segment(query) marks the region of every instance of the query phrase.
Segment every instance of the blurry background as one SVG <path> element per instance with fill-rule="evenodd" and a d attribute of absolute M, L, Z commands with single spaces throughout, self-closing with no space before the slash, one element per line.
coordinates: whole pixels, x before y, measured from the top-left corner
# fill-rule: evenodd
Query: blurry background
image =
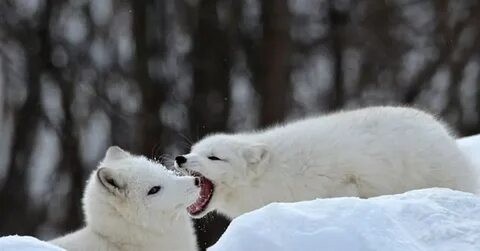
<path fill-rule="evenodd" d="M 81 198 L 85 180 L 109 145 L 118 145 L 135 153 L 143 154 L 167 162 L 176 154 L 187 152 L 190 144 L 209 132 L 248 130 L 307 115 L 377 104 L 401 104 L 417 106 L 435 113 L 447 121 L 462 136 L 480 133 L 480 1 L 473 0 L 158 0 L 0 0 L 0 234 L 28 234 L 47 239 L 79 227 L 82 223 Z M 212 245 L 227 225 L 226 220 L 213 214 L 196 223 L 201 247 Z"/>

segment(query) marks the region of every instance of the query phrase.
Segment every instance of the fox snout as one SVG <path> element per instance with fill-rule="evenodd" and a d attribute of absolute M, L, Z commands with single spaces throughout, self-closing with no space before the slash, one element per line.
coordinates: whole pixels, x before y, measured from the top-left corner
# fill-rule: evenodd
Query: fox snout
<path fill-rule="evenodd" d="M 183 164 L 187 162 L 187 158 L 185 157 L 180 155 L 181 156 L 177 156 L 175 159 L 176 164 L 180 167 L 182 167 Z"/>

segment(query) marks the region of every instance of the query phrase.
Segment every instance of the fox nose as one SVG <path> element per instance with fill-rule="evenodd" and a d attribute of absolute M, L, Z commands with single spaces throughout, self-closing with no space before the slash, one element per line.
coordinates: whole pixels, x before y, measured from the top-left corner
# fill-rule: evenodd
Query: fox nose
<path fill-rule="evenodd" d="M 178 165 L 179 166 L 180 166 L 188 161 L 187 160 L 184 156 L 177 156 L 175 159 L 175 160 Z"/>
<path fill-rule="evenodd" d="M 201 182 L 200 179 L 201 178 L 195 177 L 194 181 L 194 185 L 198 187 L 200 187 Z"/>

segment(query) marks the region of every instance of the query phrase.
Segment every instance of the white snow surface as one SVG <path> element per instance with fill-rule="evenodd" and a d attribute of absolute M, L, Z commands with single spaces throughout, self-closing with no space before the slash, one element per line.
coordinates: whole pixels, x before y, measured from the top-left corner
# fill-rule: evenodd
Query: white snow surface
<path fill-rule="evenodd" d="M 319 199 L 311 201 L 292 203 L 272 203 L 260 209 L 243 215 L 235 219 L 221 238 L 209 251 L 227 250 L 231 251 L 250 250 L 301 250 L 368 251 L 372 250 L 407 251 L 419 250 L 446 251 L 476 251 L 480 250 L 480 197 L 469 193 L 460 192 L 442 188 L 427 189 L 411 191 L 403 194 L 377 197 L 368 199 L 346 198 Z"/>
<path fill-rule="evenodd" d="M 33 237 L 27 236 L 23 236 L 14 235 L 10 236 L 7 236 L 0 238 L 0 251 L 66 251 L 63 249 L 55 246 L 45 242 L 39 240 Z"/>
<path fill-rule="evenodd" d="M 334 198 L 292 203 L 274 203 L 236 218 L 221 238 L 209 251 L 275 250 L 279 251 L 286 250 L 363 251 L 387 250 L 392 251 L 428 251 L 480 251 L 480 199 L 477 195 L 439 188 L 426 189 L 411 191 L 403 194 L 377 197 L 368 199 L 350 198 Z M 62 249 L 32 237 L 15 235 L 0 238 L 0 251 L 37 251 L 41 250 L 61 251 Z M 476 167 L 480 170 L 480 135 L 459 139 L 459 145 Z"/>

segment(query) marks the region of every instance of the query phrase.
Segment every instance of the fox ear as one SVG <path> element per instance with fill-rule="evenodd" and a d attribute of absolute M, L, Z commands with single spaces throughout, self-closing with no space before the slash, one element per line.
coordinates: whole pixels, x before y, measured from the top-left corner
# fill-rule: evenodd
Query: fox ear
<path fill-rule="evenodd" d="M 246 148 L 243 153 L 243 157 L 244 157 L 249 166 L 255 166 L 261 163 L 267 159 L 269 155 L 269 152 L 266 145 L 260 144 L 255 144 L 257 145 L 253 145 Z"/>
<path fill-rule="evenodd" d="M 119 196 L 123 196 L 125 191 L 126 185 L 122 183 L 119 176 L 115 174 L 114 170 L 110 168 L 106 167 L 102 167 L 97 170 L 96 174 L 98 179 L 104 188 L 108 191 L 115 195 Z"/>
<path fill-rule="evenodd" d="M 130 155 L 131 154 L 117 146 L 112 146 L 108 148 L 105 156 L 105 160 L 117 160 L 129 157 Z"/>

